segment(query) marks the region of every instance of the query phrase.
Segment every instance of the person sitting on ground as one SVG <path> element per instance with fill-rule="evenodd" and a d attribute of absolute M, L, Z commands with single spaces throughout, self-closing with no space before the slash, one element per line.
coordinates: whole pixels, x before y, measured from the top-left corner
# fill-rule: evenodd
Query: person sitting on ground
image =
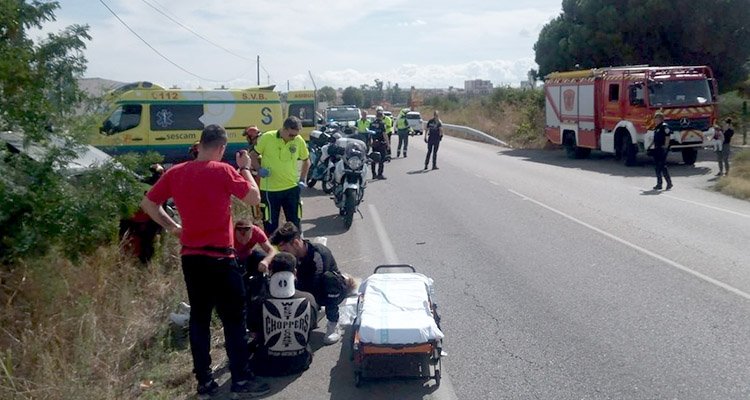
<path fill-rule="evenodd" d="M 262 376 L 281 376 L 295 374 L 307 370 L 312 361 L 313 355 L 309 340 L 317 324 L 317 303 L 310 293 L 295 289 L 295 279 L 297 260 L 293 254 L 281 252 L 275 255 L 271 261 L 270 268 L 269 296 L 253 310 L 254 318 L 250 327 L 260 333 L 254 338 L 258 346 L 251 359 L 251 364 L 255 373 Z"/>
<path fill-rule="evenodd" d="M 339 319 L 339 305 L 347 296 L 351 286 L 355 284 L 353 279 L 341 273 L 329 248 L 319 243 L 313 243 L 308 240 L 301 238 L 300 232 L 293 223 L 287 222 L 276 230 L 271 237 L 271 243 L 281 251 L 290 253 L 297 257 L 298 263 L 296 289 L 311 293 L 320 306 L 325 306 L 325 311 L 328 322 L 323 344 L 329 345 L 338 342 L 341 337 L 338 323 Z"/>

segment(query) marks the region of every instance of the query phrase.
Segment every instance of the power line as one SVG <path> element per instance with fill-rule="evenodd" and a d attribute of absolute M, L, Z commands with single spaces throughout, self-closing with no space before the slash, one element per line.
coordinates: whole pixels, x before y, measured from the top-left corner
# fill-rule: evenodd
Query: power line
<path fill-rule="evenodd" d="M 99 0 L 101 4 L 105 6 L 115 18 L 152 50 L 158 55 L 171 64 L 186 73 L 199 79 L 205 80 L 213 82 L 224 82 L 203 77 L 200 76 L 184 68 L 173 61 L 160 52 L 150 44 L 122 20 L 103 0 Z"/>
<path fill-rule="evenodd" d="M 255 61 L 251 59 L 238 54 L 218 44 L 203 36 L 197 32 L 185 25 L 181 23 L 175 19 L 146 0 L 141 0 L 142 2 L 150 7 L 168 19 L 181 27 L 190 32 L 199 38 L 216 47 L 238 58 L 249 61 Z M 163 8 L 165 7 L 155 1 L 152 1 L 156 4 Z"/>

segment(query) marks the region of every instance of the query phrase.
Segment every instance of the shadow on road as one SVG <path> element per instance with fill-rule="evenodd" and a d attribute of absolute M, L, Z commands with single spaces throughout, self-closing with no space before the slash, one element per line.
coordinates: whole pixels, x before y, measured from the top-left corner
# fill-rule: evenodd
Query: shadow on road
<path fill-rule="evenodd" d="M 352 327 L 347 325 L 342 341 L 340 356 L 336 365 L 331 369 L 329 391 L 333 400 L 368 399 L 387 399 L 420 400 L 439 389 L 432 380 L 428 380 L 424 378 L 413 379 L 397 378 L 366 379 L 359 388 L 355 387 L 354 380 L 354 364 L 351 357 Z"/>
<path fill-rule="evenodd" d="M 348 231 L 344 226 L 343 220 L 338 214 L 336 209 L 331 202 L 333 214 L 321 216 L 316 218 L 308 219 L 303 218 L 301 222 L 304 224 L 309 224 L 313 226 L 305 230 L 305 237 L 326 236 L 334 236 L 343 234 Z M 359 214 L 354 214 L 355 221 L 359 218 Z"/>
<path fill-rule="evenodd" d="M 569 168 L 576 168 L 589 171 L 624 177 L 641 176 L 650 176 L 654 175 L 653 166 L 653 159 L 639 154 L 634 167 L 627 167 L 620 161 L 615 160 L 613 155 L 595 151 L 586 159 L 569 159 L 563 150 L 553 149 L 549 150 L 529 149 L 512 149 L 497 152 L 498 155 L 515 157 L 538 163 Z M 700 166 L 691 166 L 683 164 L 679 153 L 671 153 L 668 158 L 667 165 L 671 175 L 679 177 L 704 175 L 711 172 L 711 168 Z M 715 161 L 715 155 L 711 152 L 699 150 L 697 162 L 706 161 Z"/>

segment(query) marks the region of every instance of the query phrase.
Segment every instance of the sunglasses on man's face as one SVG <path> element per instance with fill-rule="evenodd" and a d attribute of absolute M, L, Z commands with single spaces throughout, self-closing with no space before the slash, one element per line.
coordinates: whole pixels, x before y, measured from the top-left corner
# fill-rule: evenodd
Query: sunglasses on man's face
<path fill-rule="evenodd" d="M 247 232 L 253 228 L 249 227 L 235 227 L 235 229 L 241 232 Z"/>

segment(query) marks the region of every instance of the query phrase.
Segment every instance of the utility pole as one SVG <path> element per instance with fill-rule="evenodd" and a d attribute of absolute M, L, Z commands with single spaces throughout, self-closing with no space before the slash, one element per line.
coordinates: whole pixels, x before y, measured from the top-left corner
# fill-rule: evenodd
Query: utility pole
<path fill-rule="evenodd" d="M 257 57 L 256 65 L 257 75 L 257 86 L 260 86 L 260 58 L 258 54 Z"/>

